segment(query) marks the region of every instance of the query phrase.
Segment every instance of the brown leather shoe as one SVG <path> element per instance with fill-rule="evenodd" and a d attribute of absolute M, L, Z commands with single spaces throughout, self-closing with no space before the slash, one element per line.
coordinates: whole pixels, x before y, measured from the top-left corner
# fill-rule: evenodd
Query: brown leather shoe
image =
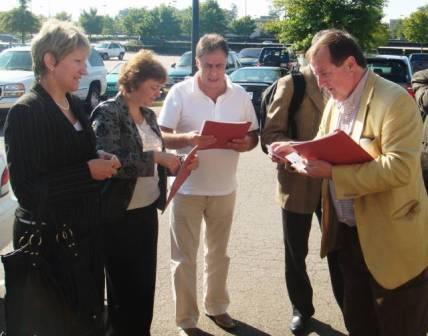
<path fill-rule="evenodd" d="M 236 327 L 236 323 L 231 317 L 228 313 L 223 313 L 225 314 L 215 315 L 216 316 L 206 315 L 211 319 L 219 326 L 224 329 L 232 329 Z"/>

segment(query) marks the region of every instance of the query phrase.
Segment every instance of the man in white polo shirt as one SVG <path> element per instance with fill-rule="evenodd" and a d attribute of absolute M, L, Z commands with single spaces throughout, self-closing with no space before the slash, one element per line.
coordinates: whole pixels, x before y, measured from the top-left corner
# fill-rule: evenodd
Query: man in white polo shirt
<path fill-rule="evenodd" d="M 226 329 L 235 328 L 235 322 L 227 313 L 229 298 L 226 286 L 229 263 L 227 248 L 232 223 L 235 199 L 236 181 L 236 170 L 240 153 L 253 149 L 258 143 L 257 131 L 258 127 L 256 115 L 249 97 L 243 88 L 232 83 L 225 73 L 229 48 L 223 37 L 215 34 L 207 34 L 200 39 L 196 48 L 196 60 L 198 71 L 194 76 L 172 87 L 165 101 L 159 117 L 159 122 L 167 148 L 176 149 L 179 153 L 186 154 L 196 145 L 206 146 L 216 141 L 212 136 L 200 136 L 198 132 L 205 120 L 232 122 L 251 121 L 249 133 L 243 139 L 235 139 L 229 143 L 230 149 L 212 149 L 199 151 L 199 168 L 192 173 L 182 186 L 173 201 L 171 216 L 171 266 L 177 326 L 181 335 L 195 335 L 200 331 L 196 327 L 199 316 L 196 291 L 196 260 L 202 220 L 205 219 L 204 242 L 205 257 L 203 289 L 205 312 L 219 326 Z"/>

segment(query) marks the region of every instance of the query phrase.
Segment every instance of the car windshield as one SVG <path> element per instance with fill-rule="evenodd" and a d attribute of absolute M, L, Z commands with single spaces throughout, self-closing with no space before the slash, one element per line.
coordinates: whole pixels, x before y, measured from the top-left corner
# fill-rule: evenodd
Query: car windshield
<path fill-rule="evenodd" d="M 368 59 L 367 61 L 369 69 L 381 76 L 391 81 L 398 83 L 405 83 L 410 80 L 408 72 L 407 66 L 404 62 L 400 60 L 384 59 Z"/>
<path fill-rule="evenodd" d="M 256 48 L 252 48 L 250 49 L 242 49 L 239 53 L 239 57 L 244 58 L 258 58 L 260 54 L 261 49 Z"/>
<path fill-rule="evenodd" d="M 412 68 L 413 72 L 415 72 L 426 69 L 428 68 L 428 60 L 419 60 L 415 61 L 412 61 Z"/>
<path fill-rule="evenodd" d="M 96 46 L 98 48 L 108 48 L 109 46 L 109 44 L 107 43 L 101 43 Z"/>
<path fill-rule="evenodd" d="M 184 53 L 180 58 L 177 63 L 177 67 L 184 67 L 191 66 L 191 53 Z"/>
<path fill-rule="evenodd" d="M 289 62 L 289 54 L 287 50 L 283 48 L 276 48 L 278 49 L 272 48 L 264 48 L 261 52 L 259 58 L 259 59 L 264 62 L 268 60 L 266 59 L 273 60 L 271 59 L 278 60 L 285 63 Z"/>
<path fill-rule="evenodd" d="M 17 70 L 32 71 L 32 62 L 31 55 L 30 51 L 5 50 L 0 55 L 0 70 Z"/>
<path fill-rule="evenodd" d="M 247 69 L 242 68 L 237 70 L 230 75 L 231 80 L 234 82 L 259 82 L 272 83 L 279 78 L 281 74 L 280 69 L 264 69 L 260 67 L 255 68 L 251 68 Z"/>
<path fill-rule="evenodd" d="M 119 74 L 120 72 L 121 67 L 123 64 L 124 63 L 119 63 L 108 73 L 111 74 Z"/>

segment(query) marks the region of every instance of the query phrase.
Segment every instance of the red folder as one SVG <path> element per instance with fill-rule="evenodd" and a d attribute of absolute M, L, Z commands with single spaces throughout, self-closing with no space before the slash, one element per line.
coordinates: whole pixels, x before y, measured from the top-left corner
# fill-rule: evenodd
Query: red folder
<path fill-rule="evenodd" d="M 186 158 L 183 162 L 178 172 L 172 185 L 171 186 L 169 194 L 167 198 L 165 206 L 161 213 L 163 213 L 172 199 L 178 191 L 191 172 L 188 168 L 189 165 L 195 156 L 197 152 L 197 147 L 194 147 L 189 154 L 187 154 Z"/>
<path fill-rule="evenodd" d="M 223 122 L 217 121 L 205 120 L 200 133 L 202 135 L 213 135 L 217 140 L 214 144 L 198 149 L 202 150 L 209 149 L 228 149 L 227 144 L 231 140 L 245 137 L 248 132 L 251 122 Z"/>
<path fill-rule="evenodd" d="M 308 159 L 316 159 L 326 161 L 334 165 L 354 164 L 367 162 L 373 160 L 373 157 L 371 156 L 350 137 L 345 132 L 338 130 L 330 134 L 312 141 L 307 141 L 299 143 L 291 144 L 298 154 Z"/>

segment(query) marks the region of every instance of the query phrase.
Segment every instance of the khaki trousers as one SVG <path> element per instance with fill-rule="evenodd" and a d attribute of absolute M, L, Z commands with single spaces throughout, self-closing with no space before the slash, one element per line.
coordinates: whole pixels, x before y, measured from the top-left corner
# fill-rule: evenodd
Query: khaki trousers
<path fill-rule="evenodd" d="M 205 313 L 209 315 L 218 315 L 226 312 L 229 304 L 229 297 L 226 286 L 230 259 L 227 254 L 227 247 L 230 235 L 236 193 L 234 192 L 228 195 L 220 196 L 198 196 L 177 194 L 174 199 L 171 214 L 171 266 L 173 295 L 175 303 L 176 325 L 182 328 L 191 328 L 196 326 L 199 316 L 199 312 L 197 304 L 196 281 L 196 262 L 199 243 L 202 218 L 205 222 L 204 233 L 204 260 L 203 283 L 203 298 Z"/>

